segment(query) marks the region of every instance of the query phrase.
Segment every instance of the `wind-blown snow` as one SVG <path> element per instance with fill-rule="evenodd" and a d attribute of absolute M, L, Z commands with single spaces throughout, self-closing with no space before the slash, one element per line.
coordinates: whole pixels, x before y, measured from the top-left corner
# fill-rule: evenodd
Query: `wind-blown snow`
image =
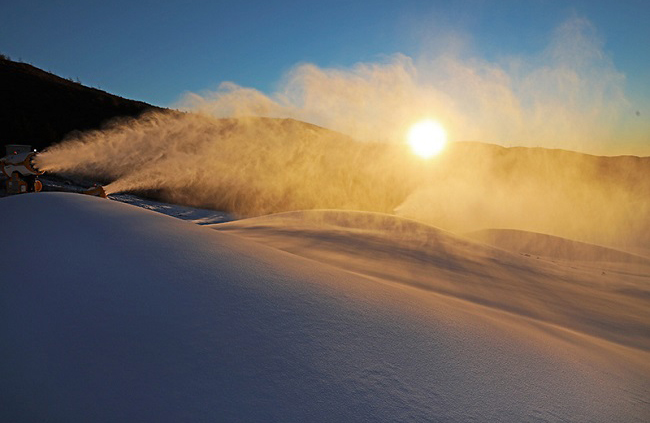
<path fill-rule="evenodd" d="M 650 415 L 648 349 L 620 345 L 604 337 L 594 337 L 454 297 L 336 268 L 330 263 L 305 258 L 232 235 L 125 204 L 82 195 L 59 193 L 38 193 L 0 199 L 0 217 L 4 225 L 1 252 L 5 260 L 0 287 L 0 422 L 57 421 L 75 422 L 154 421 L 160 422 L 199 421 L 426 421 L 449 422 L 484 421 L 549 421 L 642 422 Z M 451 250 L 478 251 L 489 247 L 445 235 L 441 238 Z M 330 246 L 343 229 L 331 230 Z M 354 228 L 340 240 L 351 240 Z M 320 237 L 309 241 L 317 247 Z"/>
<path fill-rule="evenodd" d="M 556 237 L 520 231 L 492 231 L 510 240 L 509 249 L 517 254 L 492 247 L 419 222 L 390 215 L 364 212 L 316 210 L 284 213 L 214 225 L 214 229 L 236 234 L 288 252 L 386 282 L 404 284 L 518 314 L 646 351 L 650 350 L 650 259 L 606 248 Z M 534 246 L 555 254 L 552 258 L 530 255 L 536 251 L 525 248 L 524 239 L 541 240 Z M 593 262 L 573 261 L 577 259 L 591 258 Z M 557 259 L 564 253 L 564 260 Z"/>
<path fill-rule="evenodd" d="M 610 248 L 562 238 L 550 235 L 511 229 L 487 229 L 466 234 L 471 238 L 509 251 L 526 253 L 565 260 L 603 262 L 643 263 L 650 264 L 650 259 L 641 256 Z"/>

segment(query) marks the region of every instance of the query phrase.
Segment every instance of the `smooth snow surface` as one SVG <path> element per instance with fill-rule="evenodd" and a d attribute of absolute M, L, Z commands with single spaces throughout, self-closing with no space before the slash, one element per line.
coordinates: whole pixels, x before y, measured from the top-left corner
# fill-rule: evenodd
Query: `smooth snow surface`
<path fill-rule="evenodd" d="M 323 210 L 284 213 L 214 225 L 214 229 L 239 235 L 279 249 L 385 282 L 402 284 L 484 305 L 650 352 L 650 259 L 584 243 L 522 231 L 513 231 L 509 252 L 470 240 L 440 229 L 411 220 L 377 213 Z M 546 242 L 528 243 L 552 253 L 552 257 L 532 256 L 528 248 L 514 249 L 522 239 L 539 239 Z M 596 261 L 595 255 L 604 256 L 603 251 L 611 261 Z M 589 257 L 590 261 L 576 261 L 575 256 L 584 260 Z"/>
<path fill-rule="evenodd" d="M 618 339 L 607 329 L 591 331 L 588 324 L 569 330 L 551 318 L 559 313 L 553 306 L 547 316 L 531 316 L 479 300 L 486 297 L 504 300 L 503 287 L 514 273 L 525 279 L 534 266 L 517 267 L 520 257 L 434 229 L 421 244 L 379 238 L 373 248 L 354 256 L 350 251 L 372 247 L 372 237 L 353 243 L 360 226 L 302 223 L 291 218 L 268 231 L 265 226 L 225 224 L 234 233 L 281 244 L 286 251 L 125 204 L 77 194 L 36 193 L 0 199 L 3 241 L 0 251 L 4 259 L 0 289 L 0 421 L 130 422 L 257 421 L 320 422 L 393 421 L 436 422 L 507 421 L 644 422 L 650 415 L 649 357 L 643 320 Z M 376 255 L 383 243 L 394 249 L 400 274 L 428 272 L 422 263 L 433 259 L 431 270 L 439 280 L 463 268 L 471 285 L 482 292 L 474 298 L 393 280 L 381 266 L 375 276 L 361 270 L 379 262 Z M 499 253 L 508 279 L 479 288 L 470 263 L 482 263 Z M 349 256 L 352 268 L 346 269 L 333 254 L 305 258 L 287 250 L 304 242 L 300 250 L 325 251 L 339 245 L 338 253 Z M 640 270 L 625 283 L 636 289 L 649 277 Z M 515 298 L 523 297 L 531 281 L 512 290 Z M 379 219 L 378 228 L 363 230 L 381 234 L 387 225 Z M 568 321 L 577 322 L 590 311 L 582 309 Z M 537 277 L 541 284 L 561 272 L 554 267 L 547 278 Z M 625 315 L 622 310 L 605 314 L 611 320 Z M 286 238 L 278 238 L 280 225 L 285 225 Z M 448 287 L 461 283 L 455 276 Z M 308 226 L 302 242 L 301 226 Z"/>

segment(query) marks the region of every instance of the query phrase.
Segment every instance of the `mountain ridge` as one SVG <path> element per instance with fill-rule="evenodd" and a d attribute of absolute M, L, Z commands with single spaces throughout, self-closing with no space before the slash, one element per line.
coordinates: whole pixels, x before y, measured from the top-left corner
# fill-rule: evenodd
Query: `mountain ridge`
<path fill-rule="evenodd" d="M 70 132 L 98 129 L 107 122 L 117 117 L 136 117 L 149 110 L 165 110 L 161 108 L 139 101 L 127 99 L 96 88 L 88 87 L 78 82 L 63 78 L 27 63 L 16 62 L 0 55 L 0 91 L 4 94 L 0 106 L 0 144 L 29 144 L 40 151 L 63 140 Z"/>

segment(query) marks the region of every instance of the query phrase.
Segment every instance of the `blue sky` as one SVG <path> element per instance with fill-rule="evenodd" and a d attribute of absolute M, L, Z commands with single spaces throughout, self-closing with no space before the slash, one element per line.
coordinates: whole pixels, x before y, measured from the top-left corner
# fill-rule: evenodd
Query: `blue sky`
<path fill-rule="evenodd" d="M 408 72 L 412 80 L 398 92 L 418 91 L 440 97 L 435 102 L 412 96 L 404 101 L 426 106 L 435 118 L 448 114 L 445 124 L 456 139 L 476 139 L 508 145 L 548 145 L 602 153 L 617 152 L 650 154 L 650 3 L 646 0 L 598 1 L 509 0 L 459 1 L 376 0 L 354 1 L 203 1 L 26 1 L 4 2 L 0 15 L 0 53 L 108 92 L 162 106 L 182 107 L 186 94 L 214 92 L 224 80 L 260 91 L 274 105 L 285 88 L 328 96 L 327 85 L 342 75 L 348 82 L 361 79 L 378 89 L 363 93 L 395 109 L 391 93 L 376 94 L 385 89 L 378 78 L 393 69 L 392 78 Z M 355 120 L 355 127 L 346 127 L 311 104 L 311 109 L 293 116 L 359 136 L 359 125 L 377 126 L 369 116 Z M 326 84 L 321 91 L 293 79 L 296 70 Z M 493 91 L 507 91 L 499 103 L 475 106 Z M 610 148 L 624 132 L 631 148 Z M 560 141 L 544 144 L 536 140 L 544 138 L 583 140 L 582 144 Z M 403 131 L 401 121 L 375 132 Z M 291 105 L 281 104 L 283 113 L 306 102 L 304 97 Z M 376 67 L 380 75 L 356 67 L 359 62 Z M 509 96 L 517 97 L 517 110 L 509 110 Z M 455 69 L 478 77 L 450 76 Z M 561 87 L 573 80 L 577 81 L 571 93 Z M 467 84 L 479 86 L 487 90 L 466 91 Z M 341 97 L 335 101 L 340 110 L 348 109 Z M 516 130 L 506 125 L 517 120 L 523 121 Z M 576 127 L 591 127 L 591 132 L 577 132 Z M 455 61 L 439 59 L 453 53 Z M 501 114 L 492 113 L 494 108 L 504 108 Z M 446 77 L 444 86 L 435 85 Z"/>
<path fill-rule="evenodd" d="M 79 78 L 83 82 L 123 96 L 166 106 L 176 101 L 183 92 L 212 88 L 224 80 L 271 92 L 284 73 L 298 63 L 310 62 L 322 67 L 344 67 L 399 52 L 411 56 L 419 55 L 427 37 L 438 32 L 456 32 L 470 38 L 476 53 L 489 59 L 504 55 L 534 52 L 543 48 L 553 28 L 569 17 L 576 15 L 590 19 L 605 42 L 604 49 L 627 79 L 627 88 L 631 95 L 650 96 L 650 3 L 646 1 L 458 1 L 191 1 L 28 1 L 3 3 L 0 18 L 0 51 L 14 59 L 20 59 L 65 77 Z"/>

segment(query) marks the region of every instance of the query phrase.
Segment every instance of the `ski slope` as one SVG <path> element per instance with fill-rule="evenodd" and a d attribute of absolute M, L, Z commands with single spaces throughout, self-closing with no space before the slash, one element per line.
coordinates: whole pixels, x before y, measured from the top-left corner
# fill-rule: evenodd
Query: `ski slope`
<path fill-rule="evenodd" d="M 434 421 L 439 422 L 496 421 L 644 422 L 650 414 L 650 357 L 647 346 L 647 321 L 628 317 L 623 309 L 605 312 L 607 323 L 635 324 L 618 338 L 597 324 L 566 327 L 554 319 L 560 314 L 557 303 L 545 314 L 527 315 L 508 305 L 504 285 L 544 264 L 519 266 L 519 256 L 434 229 L 419 243 L 395 237 L 394 223 L 374 222 L 335 224 L 298 216 L 272 223 L 243 221 L 205 227 L 120 202 L 67 193 L 38 193 L 0 199 L 0 216 L 4 224 L 1 252 L 5 259 L 0 286 L 0 421 L 133 422 L 263 421 L 310 422 Z M 496 256 L 506 278 L 480 287 L 481 295 L 470 297 L 460 289 L 444 291 L 396 280 L 384 265 L 373 275 L 366 270 L 392 255 L 401 276 L 434 273 L 427 281 L 444 281 L 447 287 L 461 286 L 458 274 L 463 269 L 471 286 L 480 286 L 472 270 Z M 610 284 L 628 285 L 647 296 L 648 275 L 640 264 L 633 278 L 611 276 Z M 513 286 L 513 305 L 527 304 L 528 284 Z M 550 280 L 561 271 L 552 267 L 539 282 Z M 599 315 L 583 307 L 577 317 Z M 498 299 L 502 303 L 488 304 L 476 298 Z M 341 264 L 348 256 L 350 268 Z M 568 323 L 581 322 L 574 315 Z"/>

